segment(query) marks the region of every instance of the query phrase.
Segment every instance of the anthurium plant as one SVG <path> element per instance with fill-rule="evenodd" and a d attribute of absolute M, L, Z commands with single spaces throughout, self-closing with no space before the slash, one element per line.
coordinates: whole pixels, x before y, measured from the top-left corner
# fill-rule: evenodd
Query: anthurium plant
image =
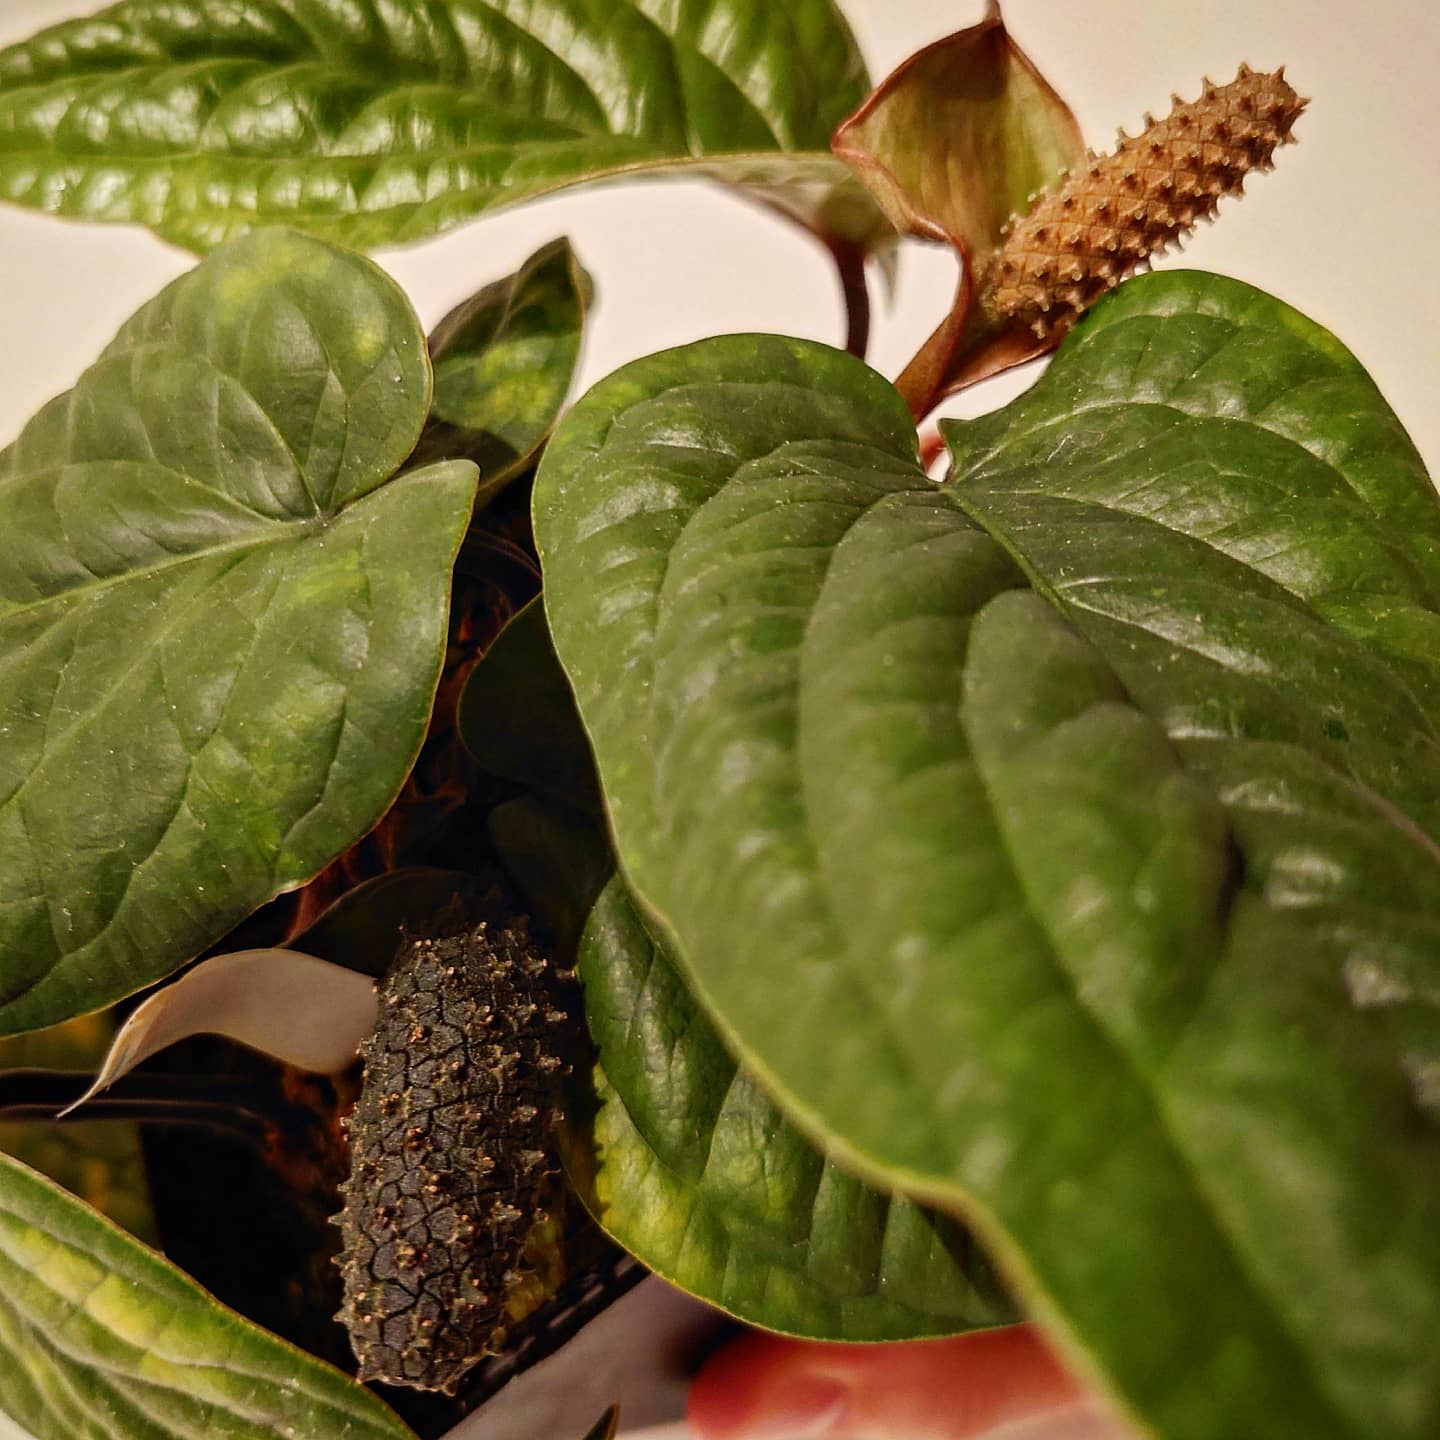
<path fill-rule="evenodd" d="M 1306 104 L 1280 73 L 1241 69 L 1099 155 L 994 10 L 873 85 L 831 0 L 522 4 L 443 0 L 126 0 L 0 51 L 0 197 L 76 220 L 137 222 L 197 256 L 0 455 L 0 1346 L 0 1411 L 39 1440 L 439 1436 L 648 1271 L 747 1325 L 818 1340 L 901 1343 L 1030 1320 L 1134 1432 L 1175 1440 L 1433 1440 L 1440 1421 L 1440 503 L 1403 425 L 1340 339 L 1240 278 L 1149 265 L 1275 160 Z M 363 255 L 580 182 L 681 173 L 736 187 L 812 234 L 847 298 L 844 348 L 772 334 L 725 335 L 634 361 L 566 408 L 593 288 L 567 238 L 484 284 L 427 336 L 399 286 Z M 907 236 L 953 247 L 962 277 L 927 342 L 893 381 L 866 365 L 867 273 Z M 1003 409 L 918 434 L 942 397 L 1054 351 L 1040 378 Z"/>

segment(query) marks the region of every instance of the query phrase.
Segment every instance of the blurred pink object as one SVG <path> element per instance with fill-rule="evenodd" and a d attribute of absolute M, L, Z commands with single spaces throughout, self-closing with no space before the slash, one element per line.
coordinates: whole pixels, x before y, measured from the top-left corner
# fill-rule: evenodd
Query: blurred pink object
<path fill-rule="evenodd" d="M 1135 1431 L 1069 1373 L 1031 1325 L 1019 1325 L 942 1340 L 871 1346 L 803 1342 L 753 1332 L 730 1344 L 705 1366 L 691 1390 L 688 1418 L 698 1440 L 810 1440 L 810 1436 L 864 1440 L 1136 1440 Z"/>

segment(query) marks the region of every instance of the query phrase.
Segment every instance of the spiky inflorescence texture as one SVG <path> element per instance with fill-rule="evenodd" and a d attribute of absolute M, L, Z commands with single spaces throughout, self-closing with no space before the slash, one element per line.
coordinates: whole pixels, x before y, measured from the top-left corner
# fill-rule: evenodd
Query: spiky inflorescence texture
<path fill-rule="evenodd" d="M 1158 122 L 1146 116 L 1146 128 L 1138 137 L 1124 137 L 1110 156 L 1094 156 L 1009 230 L 984 289 L 987 307 L 1001 320 L 1024 323 L 1043 339 L 1059 339 L 1088 307 L 1131 272 L 1214 213 L 1221 195 L 1240 192 L 1247 172 L 1272 168 L 1273 150 L 1290 139 L 1293 125 L 1306 103 L 1283 78 L 1283 72 L 1257 73 L 1242 65 L 1236 80 L 1222 87 L 1207 81 L 1200 99 L 1186 103 L 1177 97 L 1170 115 Z"/>
<path fill-rule="evenodd" d="M 338 1259 L 346 1294 L 339 1318 L 349 1331 L 362 1379 L 451 1393 L 475 1362 L 502 1342 L 507 1299 L 520 1280 L 520 1256 L 539 1219 L 544 1184 L 553 1172 L 554 1082 L 567 1068 L 564 1039 L 574 1007 L 557 1008 L 552 967 L 536 952 L 525 920 L 500 928 L 480 926 L 450 938 L 406 940 L 381 987 L 379 1021 L 361 1050 L 365 1068 L 362 1093 L 348 1124 L 352 1161 L 343 1210 L 336 1219 L 345 1245 Z"/>

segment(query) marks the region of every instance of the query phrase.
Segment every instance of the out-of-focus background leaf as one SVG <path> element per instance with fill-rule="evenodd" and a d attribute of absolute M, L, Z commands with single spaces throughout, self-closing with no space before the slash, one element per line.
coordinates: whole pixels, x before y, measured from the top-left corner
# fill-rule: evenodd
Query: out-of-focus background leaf
<path fill-rule="evenodd" d="M 33 1119 L 0 1124 L 0 1149 L 63 1186 L 146 1244 L 155 1245 L 157 1237 L 137 1125 L 129 1122 L 76 1120 L 57 1125 Z M 115 1020 L 106 1012 L 76 1018 L 53 1027 L 0 1040 L 0 1072 L 38 1068 L 84 1073 L 97 1071 L 114 1036 Z"/>

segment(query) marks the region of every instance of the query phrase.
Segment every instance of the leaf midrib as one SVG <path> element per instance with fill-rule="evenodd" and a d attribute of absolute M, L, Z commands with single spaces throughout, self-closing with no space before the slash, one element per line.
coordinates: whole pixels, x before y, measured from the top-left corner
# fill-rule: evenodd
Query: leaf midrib
<path fill-rule="evenodd" d="M 694 172 L 697 177 L 753 188 L 743 174 L 733 178 L 722 173 L 729 166 L 774 163 L 777 159 L 803 166 L 835 166 L 835 184 L 844 185 L 852 178 L 841 162 L 829 152 L 710 152 L 703 156 L 656 156 L 588 171 L 579 179 L 567 173 L 513 188 L 500 184 L 456 186 L 435 195 L 374 206 L 360 205 L 353 209 L 235 204 L 204 204 L 187 195 L 182 215 L 173 214 L 170 205 L 174 186 L 167 186 L 161 204 L 133 205 L 129 195 L 105 208 L 105 217 L 140 221 L 185 246 L 202 230 L 205 245 L 215 244 L 214 226 L 226 226 L 225 236 L 233 234 L 237 216 L 268 219 L 314 229 L 344 238 L 393 216 L 404 221 L 478 198 L 485 212 L 490 214 L 578 186 L 678 172 Z M 148 161 L 173 171 L 176 165 L 153 156 L 132 162 L 137 170 Z M 462 213 L 450 216 L 443 228 L 452 228 L 472 217 Z M 787 214 L 807 229 L 815 230 L 815 223 L 787 210 Z M 384 243 L 406 243 L 405 232 L 390 232 Z M 198 155 L 188 161 L 202 168 L 211 163 L 209 157 Z M 373 167 L 379 162 L 369 157 L 355 159 L 356 165 Z M 763 178 L 753 187 L 762 191 L 773 182 Z M 508 198 L 491 204 L 489 197 L 508 192 Z M 4 169 L 9 152 L 0 152 L 0 170 Z M 226 165 L 238 164 L 238 157 L 221 157 Z M 256 159 L 254 164 L 298 163 Z M 53 152 L 39 152 L 43 158 L 55 159 Z M 449 151 L 439 159 L 455 158 Z"/>
<path fill-rule="evenodd" d="M 167 153 L 67 152 L 56 147 L 0 149 L 0 165 L 11 160 L 90 163 L 120 162 L 137 171 L 147 168 L 166 169 L 195 165 L 256 169 L 266 167 L 348 166 L 358 169 L 406 168 L 468 158 L 489 152 L 514 153 L 522 147 L 527 156 L 548 148 L 583 147 L 597 141 L 614 141 L 657 152 L 586 173 L 585 183 L 635 171 L 724 167 L 747 163 L 804 167 L 823 165 L 842 178 L 850 173 L 841 160 L 828 150 L 711 149 L 699 154 L 672 152 L 657 141 L 620 134 L 591 135 L 579 134 L 573 137 L 517 142 L 482 142 L 440 149 L 425 149 L 393 153 L 329 153 L 310 155 L 250 155 L 192 150 Z M 533 196 L 533 189 L 496 183 L 451 188 L 436 196 L 405 203 L 413 209 L 471 193 L 513 188 Z M 382 209 L 347 212 L 326 211 L 312 212 L 295 205 L 279 213 L 360 216 L 385 213 Z M 564 179 L 540 181 L 550 188 L 568 187 L 578 182 Z"/>
<path fill-rule="evenodd" d="M 54 606 L 65 610 L 96 599 L 97 595 L 215 558 L 294 542 L 326 531 L 341 512 L 266 522 L 271 528 L 283 528 L 284 534 L 262 535 L 200 548 L 147 566 L 109 576 L 94 576 L 91 580 L 0 611 L 0 631 L 16 617 Z"/>

